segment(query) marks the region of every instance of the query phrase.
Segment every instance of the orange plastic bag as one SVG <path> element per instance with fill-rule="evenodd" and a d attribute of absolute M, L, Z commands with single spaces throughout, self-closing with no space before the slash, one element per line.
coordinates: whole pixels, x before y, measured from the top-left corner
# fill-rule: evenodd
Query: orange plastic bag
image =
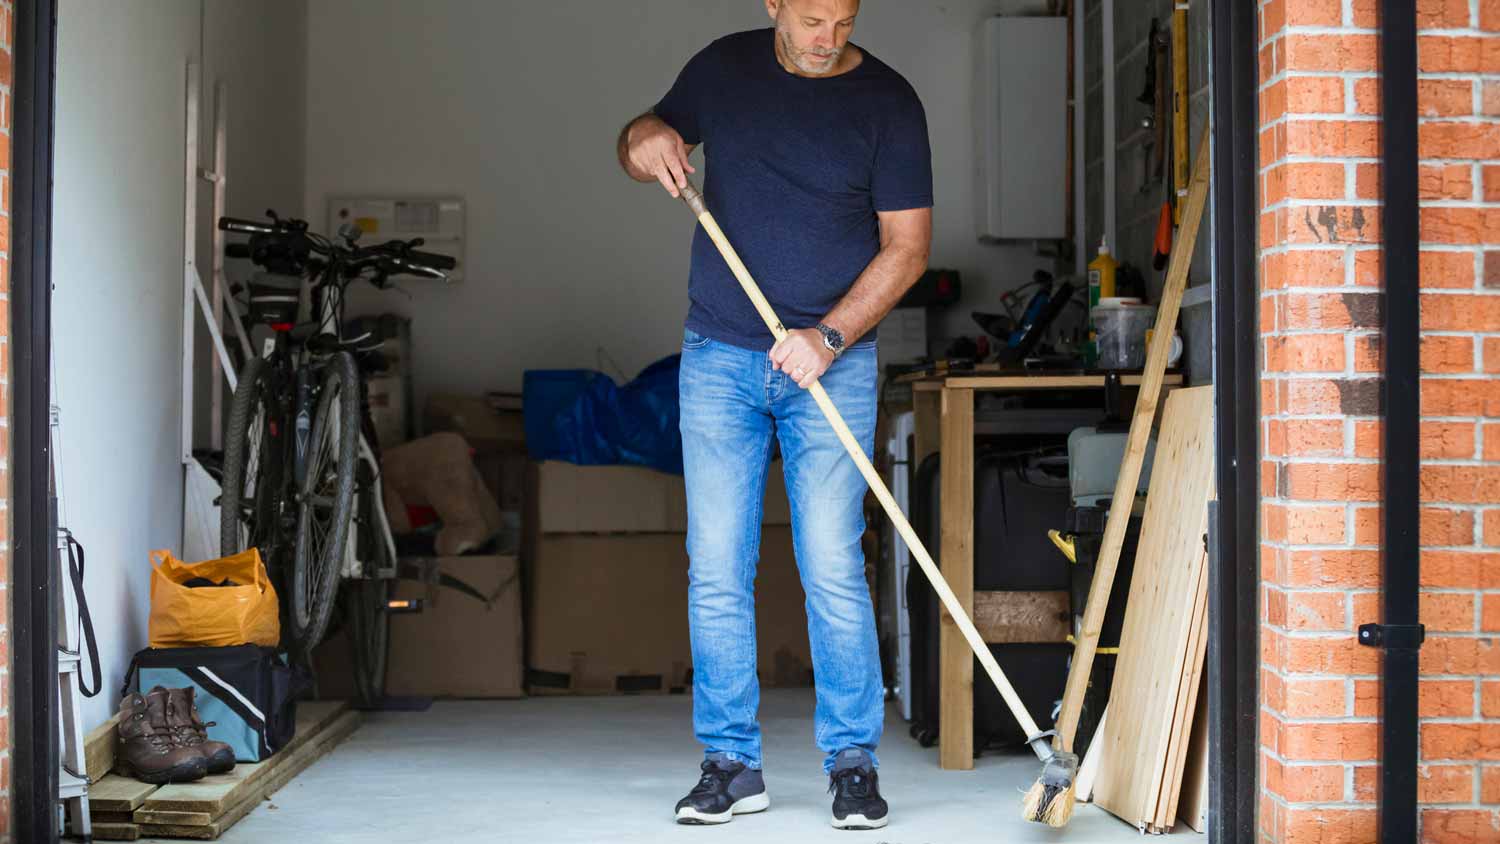
<path fill-rule="evenodd" d="M 178 560 L 167 550 L 151 551 L 152 569 L 148 634 L 150 647 L 161 648 L 200 646 L 223 647 L 250 644 L 274 647 L 280 643 L 279 611 L 277 595 L 256 549 L 252 548 L 234 556 L 190 564 Z M 190 587 L 182 585 L 195 578 L 204 578 L 216 584 L 228 580 L 235 585 Z"/>

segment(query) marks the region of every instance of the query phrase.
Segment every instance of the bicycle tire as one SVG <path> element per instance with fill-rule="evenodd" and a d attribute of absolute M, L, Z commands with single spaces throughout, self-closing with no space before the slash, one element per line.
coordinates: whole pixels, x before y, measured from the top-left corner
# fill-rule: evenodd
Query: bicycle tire
<path fill-rule="evenodd" d="M 342 352 L 331 357 L 324 366 L 309 443 L 306 474 L 299 493 L 295 552 L 293 557 L 291 615 L 294 637 L 303 651 L 309 654 L 325 635 L 337 593 L 353 513 L 358 431 L 358 375 L 352 355 Z M 330 435 L 338 440 L 329 444 Z"/>
<path fill-rule="evenodd" d="M 391 590 L 391 581 L 386 579 L 356 579 L 346 584 L 345 607 L 357 701 L 361 706 L 370 707 L 376 705 L 384 696 L 384 692 L 389 649 L 389 615 L 386 610 Z"/>
<path fill-rule="evenodd" d="M 264 562 L 269 566 L 275 550 L 275 500 L 278 495 L 275 460 L 267 460 L 271 444 L 264 439 L 264 422 L 270 411 L 266 404 L 271 372 L 261 358 L 251 358 L 241 369 L 232 401 L 226 432 L 220 509 L 221 523 L 221 556 L 230 556 L 253 546 L 260 547 Z M 255 454 L 252 425 L 261 434 L 259 454 Z M 247 490 L 251 492 L 252 502 L 247 515 L 245 503 Z M 263 476 L 270 482 L 262 486 Z"/>
<path fill-rule="evenodd" d="M 389 618 L 387 607 L 391 593 L 391 580 L 377 578 L 378 573 L 391 567 L 390 552 L 380 528 L 383 514 L 376 511 L 382 505 L 378 492 L 378 478 L 366 463 L 361 462 L 357 476 L 358 511 L 356 547 L 364 566 L 361 577 L 346 584 L 343 607 L 350 644 L 356 699 L 359 705 L 368 708 L 375 707 L 384 696 L 389 647 Z M 367 413 L 361 427 L 366 429 Z"/>

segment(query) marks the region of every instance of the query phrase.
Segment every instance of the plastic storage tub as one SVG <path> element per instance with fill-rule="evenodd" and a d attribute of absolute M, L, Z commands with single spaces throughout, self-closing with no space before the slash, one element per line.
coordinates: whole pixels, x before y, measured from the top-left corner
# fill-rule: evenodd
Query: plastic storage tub
<path fill-rule="evenodd" d="M 1155 306 L 1143 305 L 1138 299 L 1115 298 L 1102 300 L 1092 311 L 1099 357 L 1098 366 L 1103 369 L 1139 369 L 1144 366 L 1146 355 L 1146 331 L 1153 326 L 1156 310 Z"/>

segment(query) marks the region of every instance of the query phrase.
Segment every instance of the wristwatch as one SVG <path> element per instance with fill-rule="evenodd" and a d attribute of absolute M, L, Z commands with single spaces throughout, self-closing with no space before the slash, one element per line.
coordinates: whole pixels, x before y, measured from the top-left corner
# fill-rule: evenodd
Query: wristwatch
<path fill-rule="evenodd" d="M 824 323 L 818 323 L 816 328 L 822 336 L 824 347 L 831 351 L 836 359 L 841 355 L 845 348 L 845 338 L 840 331 Z"/>

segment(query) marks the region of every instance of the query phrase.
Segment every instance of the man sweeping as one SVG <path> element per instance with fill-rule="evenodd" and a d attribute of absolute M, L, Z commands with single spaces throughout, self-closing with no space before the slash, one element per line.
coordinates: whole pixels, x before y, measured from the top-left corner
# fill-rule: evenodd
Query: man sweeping
<path fill-rule="evenodd" d="M 790 332 L 777 343 L 701 226 L 694 237 L 680 376 L 681 429 L 688 504 L 689 606 L 694 675 L 694 729 L 705 750 L 699 782 L 674 810 L 680 823 L 721 823 L 770 806 L 763 779 L 753 586 L 757 567 L 764 485 L 773 448 L 779 444 L 791 511 L 795 553 L 804 587 L 817 697 L 814 733 L 834 795 L 832 825 L 844 829 L 876 829 L 889 823 L 888 807 L 878 788 L 877 755 L 885 708 L 877 639 L 861 548 L 865 482 L 806 389 L 819 379 L 868 455 L 872 453 L 877 404 L 874 327 L 924 271 L 931 241 L 931 161 L 924 110 L 912 87 L 896 71 L 850 41 L 860 0 L 763 0 L 775 27 L 725 36 L 693 56 L 660 103 L 622 129 L 617 145 L 621 166 L 638 182 L 658 181 L 675 198 L 686 184 L 692 150 L 704 146 L 706 203 Z"/>

